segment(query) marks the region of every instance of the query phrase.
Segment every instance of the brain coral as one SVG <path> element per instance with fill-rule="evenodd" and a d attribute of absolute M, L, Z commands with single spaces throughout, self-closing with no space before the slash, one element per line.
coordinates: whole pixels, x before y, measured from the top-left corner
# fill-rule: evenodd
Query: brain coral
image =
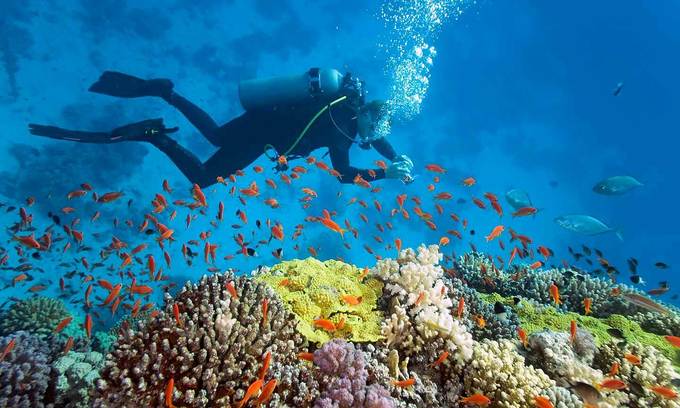
<path fill-rule="evenodd" d="M 45 297 L 38 296 L 20 301 L 13 304 L 9 309 L 0 319 L 0 334 L 6 335 L 21 330 L 33 333 L 41 337 L 45 337 L 51 334 L 59 322 L 70 315 L 64 304 L 61 300 Z"/>
<path fill-rule="evenodd" d="M 287 307 L 297 318 L 297 329 L 309 340 L 320 344 L 334 337 L 345 337 L 349 340 L 357 342 L 375 341 L 381 338 L 380 325 L 383 318 L 382 314 L 377 308 L 377 300 L 382 292 L 383 284 L 378 280 L 370 278 L 361 278 L 362 270 L 354 266 L 334 260 L 322 262 L 313 258 L 302 260 L 294 260 L 281 263 L 257 275 L 256 280 L 267 283 L 277 293 Z M 313 320 L 320 318 L 327 319 L 336 324 L 344 319 L 344 327 L 331 332 L 313 326 Z M 360 300 L 359 304 L 353 305 L 342 299 L 347 295 Z"/>
<path fill-rule="evenodd" d="M 170 379 L 174 380 L 173 403 L 177 406 L 193 407 L 216 406 L 230 406 L 243 398 L 246 390 L 258 377 L 266 353 L 271 352 L 271 364 L 298 364 L 297 353 L 306 342 L 295 330 L 295 318 L 283 305 L 276 294 L 266 284 L 243 277 L 235 278 L 230 274 L 203 277 L 197 284 L 187 284 L 174 299 L 167 295 L 164 313 L 134 331 L 130 329 L 121 335 L 109 355 L 97 383 L 95 406 L 130 406 L 132 400 L 135 406 L 165 406 L 165 388 Z M 293 385 L 280 378 L 273 400 L 281 401 Z M 266 322 L 263 318 L 263 302 L 268 298 L 268 309 Z M 265 381 L 269 381 L 272 373 L 265 374 Z M 232 284 L 237 296 L 231 296 Z M 172 309 L 179 311 L 176 319 Z"/>

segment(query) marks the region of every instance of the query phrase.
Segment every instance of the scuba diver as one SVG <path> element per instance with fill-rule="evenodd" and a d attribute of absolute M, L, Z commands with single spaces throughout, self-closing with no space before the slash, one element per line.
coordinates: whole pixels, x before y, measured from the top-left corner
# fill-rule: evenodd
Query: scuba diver
<path fill-rule="evenodd" d="M 205 111 L 174 91 L 174 83 L 168 79 L 152 79 L 146 80 L 119 72 L 105 71 L 88 91 L 117 97 L 130 98 L 151 96 L 161 98 L 180 111 L 205 138 L 219 149 L 204 162 L 168 136 L 179 128 L 166 128 L 162 119 L 150 119 L 116 128 L 109 132 L 92 132 L 69 130 L 51 126 L 29 124 L 30 133 L 50 138 L 88 143 L 115 143 L 127 141 L 138 141 L 150 143 L 168 156 L 177 167 L 191 182 L 203 187 L 209 186 L 247 166 L 264 154 L 274 162 L 276 171 L 288 170 L 288 160 L 307 157 L 315 149 L 326 147 L 334 170 L 340 174 L 339 180 L 343 183 L 353 183 L 358 175 L 368 182 L 377 179 L 399 179 L 406 183 L 412 181 L 413 162 L 406 156 L 397 154 L 389 142 L 375 131 L 381 120 L 388 120 L 385 101 L 376 100 L 365 103 L 364 83 L 349 73 L 343 75 L 338 70 L 313 68 L 301 75 L 249 80 L 239 82 L 239 99 L 246 112 L 220 127 Z M 384 168 L 362 169 L 351 166 L 348 153 L 354 142 L 364 149 L 373 148 L 392 163 Z"/>

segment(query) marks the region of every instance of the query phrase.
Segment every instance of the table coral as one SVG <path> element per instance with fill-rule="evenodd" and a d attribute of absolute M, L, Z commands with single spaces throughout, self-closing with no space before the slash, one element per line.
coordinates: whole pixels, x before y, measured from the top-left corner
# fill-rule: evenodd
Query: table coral
<path fill-rule="evenodd" d="M 0 318 L 0 334 L 6 335 L 21 330 L 30 332 L 42 337 L 49 336 L 63 319 L 70 316 L 70 314 L 61 300 L 41 296 L 37 296 L 14 303 Z"/>
<path fill-rule="evenodd" d="M 313 258 L 302 260 L 295 260 L 280 263 L 258 274 L 255 279 L 267 283 L 279 296 L 287 307 L 297 318 L 297 330 L 309 340 L 321 344 L 335 337 L 341 337 L 357 342 L 376 341 L 381 338 L 380 327 L 383 317 L 377 306 L 377 300 L 382 292 L 383 284 L 378 280 L 371 278 L 360 279 L 363 271 L 355 266 L 333 260 L 322 262 Z M 314 327 L 313 320 L 320 318 L 327 319 L 336 324 L 343 320 L 345 326 L 332 332 Z M 352 305 L 342 299 L 348 295 L 360 300 L 358 304 Z"/>

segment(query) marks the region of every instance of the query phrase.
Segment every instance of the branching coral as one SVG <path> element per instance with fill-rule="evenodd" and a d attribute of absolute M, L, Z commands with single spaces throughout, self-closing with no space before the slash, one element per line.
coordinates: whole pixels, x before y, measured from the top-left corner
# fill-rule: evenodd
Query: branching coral
<path fill-rule="evenodd" d="M 45 341 L 27 332 L 21 331 L 0 338 L 0 350 L 5 350 L 10 341 L 14 340 L 14 348 L 8 353 L 0 364 L 0 406 L 5 407 L 30 408 L 37 408 L 53 406 L 56 398 L 56 387 L 58 373 L 51 365 L 51 352 L 50 345 Z"/>
<path fill-rule="evenodd" d="M 526 365 L 524 359 L 517 351 L 513 342 L 506 340 L 495 341 L 491 340 L 485 340 L 475 344 L 471 361 L 462 372 L 464 389 L 464 395 L 469 395 L 480 392 L 493 400 L 491 407 L 502 408 L 521 408 L 533 406 L 533 398 L 544 393 L 549 388 L 556 385 L 542 370 Z"/>
<path fill-rule="evenodd" d="M 377 308 L 376 302 L 382 291 L 382 283 L 375 279 L 361 279 L 362 270 L 346 263 L 333 260 L 322 262 L 311 257 L 304 260 L 296 260 L 280 263 L 258 274 L 256 280 L 266 282 L 281 298 L 286 306 L 294 313 L 298 320 L 297 330 L 309 340 L 318 343 L 322 343 L 334 337 L 345 337 L 352 341 L 375 341 L 381 338 L 380 323 L 383 318 L 382 314 Z M 314 326 L 313 321 L 320 318 L 329 320 L 336 324 L 343 322 L 342 327 L 331 332 Z M 355 299 L 358 303 L 352 304 L 350 299 Z"/>
<path fill-rule="evenodd" d="M 385 282 L 385 293 L 389 300 L 389 317 L 382 327 L 382 333 L 386 337 L 388 345 L 394 345 L 406 356 L 418 354 L 434 361 L 441 352 L 446 351 L 450 353 L 454 362 L 461 364 L 468 360 L 472 353 L 472 337 L 462 324 L 452 316 L 452 301 L 447 292 L 447 288 L 443 279 L 443 270 L 438 264 L 443 258 L 435 244 L 428 247 L 420 246 L 416 252 L 411 249 L 402 250 L 397 261 L 390 259 L 380 260 L 371 271 L 372 275 L 376 276 Z"/>
<path fill-rule="evenodd" d="M 172 398 L 176 406 L 221 406 L 230 405 L 244 397 L 246 388 L 257 378 L 266 353 L 271 351 L 271 361 L 283 364 L 298 364 L 297 352 L 306 342 L 295 330 L 295 318 L 283 305 L 277 296 L 266 284 L 242 277 L 236 279 L 230 274 L 203 277 L 198 284 L 187 284 L 173 300 L 168 294 L 164 312 L 140 330 L 129 330 L 120 336 L 113 351 L 109 354 L 97 386 L 95 404 L 124 406 L 126 402 L 133 401 L 140 406 L 164 405 L 164 392 L 169 380 L 174 379 L 174 391 Z M 278 399 L 287 389 L 277 386 L 275 393 Z M 268 310 L 265 322 L 262 303 L 268 299 Z M 270 380 L 271 372 L 264 378 Z M 177 311 L 177 319 L 174 315 L 173 309 Z"/>
<path fill-rule="evenodd" d="M 70 315 L 64 304 L 61 300 L 45 297 L 34 297 L 14 303 L 4 315 L 0 319 L 0 333 L 6 335 L 10 333 L 22 330 L 30 332 L 42 337 L 46 337 L 52 333 L 59 322 Z"/>
<path fill-rule="evenodd" d="M 609 342 L 600 347 L 595 359 L 595 366 L 604 371 L 610 369 L 614 363 L 618 363 L 620 368 L 617 377 L 626 383 L 628 387 L 623 391 L 628 394 L 632 407 L 679 408 L 680 404 L 677 400 L 666 399 L 649 390 L 649 386 L 663 386 L 672 388 L 671 381 L 676 375 L 669 360 L 659 353 L 654 347 L 637 344 L 617 344 L 620 342 Z M 625 355 L 632 355 L 640 358 L 640 363 L 636 364 L 626 359 Z"/>

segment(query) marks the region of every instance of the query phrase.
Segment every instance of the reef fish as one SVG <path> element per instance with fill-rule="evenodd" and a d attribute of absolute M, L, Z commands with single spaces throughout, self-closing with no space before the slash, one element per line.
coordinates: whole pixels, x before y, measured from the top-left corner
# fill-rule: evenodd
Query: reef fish
<path fill-rule="evenodd" d="M 664 314 L 669 314 L 668 310 L 659 304 L 644 296 L 633 293 L 624 293 L 623 296 L 625 299 L 637 306 L 647 310 L 653 311 Z"/>
<path fill-rule="evenodd" d="M 623 236 L 619 230 L 611 228 L 601 221 L 589 215 L 572 214 L 556 217 L 554 220 L 560 227 L 578 233 L 586 235 L 597 235 L 610 232 L 614 232 L 619 239 L 623 241 Z"/>
<path fill-rule="evenodd" d="M 528 194 L 525 191 L 517 189 L 511 189 L 505 193 L 505 197 L 507 202 L 516 210 L 525 207 L 531 207 L 533 206 Z"/>
<path fill-rule="evenodd" d="M 596 193 L 604 195 L 622 195 L 638 187 L 644 186 L 638 180 L 631 176 L 614 176 L 603 180 L 595 184 L 592 190 Z"/>

